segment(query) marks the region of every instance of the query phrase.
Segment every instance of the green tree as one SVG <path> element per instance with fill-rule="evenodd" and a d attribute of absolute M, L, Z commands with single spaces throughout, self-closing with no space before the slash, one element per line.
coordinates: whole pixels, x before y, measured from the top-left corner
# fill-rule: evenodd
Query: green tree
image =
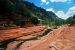
<path fill-rule="evenodd" d="M 31 17 L 30 19 L 33 24 L 35 25 L 39 24 L 39 21 L 37 17 Z"/>
<path fill-rule="evenodd" d="M 66 23 L 71 25 L 75 24 L 75 15 L 71 16 L 73 17 L 69 17 L 66 21 Z"/>

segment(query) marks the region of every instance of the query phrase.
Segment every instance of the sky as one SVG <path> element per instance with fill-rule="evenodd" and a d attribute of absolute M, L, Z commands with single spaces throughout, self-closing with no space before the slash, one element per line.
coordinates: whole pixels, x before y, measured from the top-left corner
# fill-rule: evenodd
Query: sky
<path fill-rule="evenodd" d="M 47 10 L 45 11 L 51 11 L 55 13 L 59 18 L 66 19 L 71 16 L 74 15 L 75 15 L 75 0 L 26 0 L 28 1 L 35 4 L 36 6 L 41 7 L 45 9 Z"/>

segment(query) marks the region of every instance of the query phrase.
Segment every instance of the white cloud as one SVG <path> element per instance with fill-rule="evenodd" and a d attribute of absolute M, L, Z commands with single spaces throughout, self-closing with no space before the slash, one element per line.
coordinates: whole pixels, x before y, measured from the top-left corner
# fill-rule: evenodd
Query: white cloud
<path fill-rule="evenodd" d="M 67 13 L 62 12 L 64 11 L 57 11 L 55 14 L 59 17 L 63 19 L 66 19 L 71 16 L 75 15 L 75 6 L 74 6 L 70 8 L 69 9 L 67 12 Z"/>
<path fill-rule="evenodd" d="M 46 5 L 50 4 L 48 3 L 50 2 L 46 2 Z"/>
<path fill-rule="evenodd" d="M 52 2 L 70 2 L 72 0 L 49 0 Z"/>
<path fill-rule="evenodd" d="M 69 9 L 67 13 L 67 14 L 71 15 L 69 16 L 75 15 L 75 6 L 74 6 L 70 8 Z"/>
<path fill-rule="evenodd" d="M 46 9 L 46 11 L 50 11 L 54 12 L 54 9 L 52 8 L 48 8 L 50 9 Z"/>
<path fill-rule="evenodd" d="M 41 2 L 46 3 L 48 1 L 45 0 L 41 0 Z"/>
<path fill-rule="evenodd" d="M 53 12 L 59 17 L 63 19 L 67 19 L 67 18 L 72 16 L 75 15 L 75 6 L 72 7 L 71 6 L 65 14 L 64 11 L 60 10 L 62 11 L 59 11 L 55 12 L 56 11 L 52 8 L 46 9 L 46 11 L 52 11 Z"/>
<path fill-rule="evenodd" d="M 55 13 L 59 18 L 66 19 L 70 16 L 68 15 L 62 11 L 57 11 L 59 12 Z"/>
<path fill-rule="evenodd" d="M 45 5 L 43 4 L 48 5 L 49 3 L 49 1 L 47 0 L 41 0 L 41 5 Z"/>

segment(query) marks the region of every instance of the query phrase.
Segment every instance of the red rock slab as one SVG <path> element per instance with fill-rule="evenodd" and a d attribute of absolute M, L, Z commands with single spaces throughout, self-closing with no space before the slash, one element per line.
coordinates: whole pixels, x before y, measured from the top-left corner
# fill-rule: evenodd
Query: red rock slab
<path fill-rule="evenodd" d="M 63 28 L 61 29 L 61 28 L 58 29 L 57 30 L 55 30 L 47 35 L 46 37 L 44 37 L 44 39 L 42 39 L 37 42 L 31 46 L 27 48 L 24 48 L 25 45 L 23 45 L 23 47 L 21 47 L 21 49 L 18 50 L 23 50 L 23 49 L 26 49 L 26 50 L 46 50 L 49 49 L 48 45 L 49 45 L 50 42 L 56 39 L 55 37 L 57 37 L 57 34 L 56 33 L 58 32 L 59 35 L 61 31 Z M 55 38 L 55 39 L 51 39 L 51 38 Z M 58 30 L 60 30 L 58 31 Z M 57 31 L 57 32 L 56 31 Z"/>
<path fill-rule="evenodd" d="M 16 38 L 22 37 L 23 36 L 27 36 L 34 33 L 34 32 L 38 32 L 45 29 L 46 27 L 39 26 L 35 26 L 33 27 L 21 28 L 15 29 L 5 30 L 1 30 L 0 33 L 1 33 L 0 36 L 0 42 L 11 39 Z"/>
<path fill-rule="evenodd" d="M 31 39 L 36 38 L 36 36 L 30 35 L 26 36 L 24 36 L 16 39 L 16 40 L 20 40 L 23 39 L 21 40 Z"/>
<path fill-rule="evenodd" d="M 44 39 L 38 42 L 32 46 L 27 49 L 28 50 L 75 50 L 75 26 L 63 26 L 65 27 L 61 27 L 61 28 L 56 30 L 51 33 Z"/>
<path fill-rule="evenodd" d="M 14 50 L 12 49 L 16 48 L 17 45 L 23 41 L 14 41 L 10 43 L 7 45 L 7 46 L 6 50 Z"/>

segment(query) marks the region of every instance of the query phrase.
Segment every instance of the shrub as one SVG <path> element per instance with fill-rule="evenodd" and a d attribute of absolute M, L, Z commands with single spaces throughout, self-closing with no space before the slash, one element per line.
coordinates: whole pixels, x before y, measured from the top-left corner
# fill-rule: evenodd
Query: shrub
<path fill-rule="evenodd" d="M 23 27 L 25 25 L 25 21 L 19 20 L 18 20 L 14 23 L 18 26 Z"/>
<path fill-rule="evenodd" d="M 75 24 L 75 15 L 71 16 L 73 17 L 69 17 L 66 21 L 66 23 L 71 25 Z"/>
<path fill-rule="evenodd" d="M 33 24 L 35 25 L 39 24 L 39 21 L 37 17 L 31 17 L 30 19 Z"/>

